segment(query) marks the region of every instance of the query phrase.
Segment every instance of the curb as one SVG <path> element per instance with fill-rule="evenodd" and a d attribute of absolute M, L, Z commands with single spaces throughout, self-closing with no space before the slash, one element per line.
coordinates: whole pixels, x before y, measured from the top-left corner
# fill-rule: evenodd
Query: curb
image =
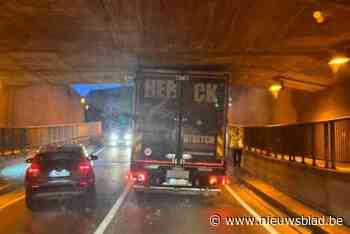
<path fill-rule="evenodd" d="M 239 182 L 243 184 L 250 190 L 262 198 L 273 206 L 280 210 L 288 216 L 291 217 L 301 217 L 301 215 L 291 209 L 285 204 L 282 203 L 270 196 L 266 194 L 266 193 L 247 181 L 243 178 L 241 178 L 245 176 L 241 176 L 240 173 L 234 173 L 238 176 L 236 177 Z M 329 233 L 323 229 L 319 226 L 313 225 L 306 225 L 308 226 L 303 226 L 305 227 L 314 233 Z"/>

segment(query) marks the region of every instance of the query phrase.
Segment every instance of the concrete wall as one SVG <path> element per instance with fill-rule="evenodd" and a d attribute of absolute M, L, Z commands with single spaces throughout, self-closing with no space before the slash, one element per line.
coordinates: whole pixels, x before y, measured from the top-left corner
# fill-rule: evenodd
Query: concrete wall
<path fill-rule="evenodd" d="M 5 127 L 7 124 L 7 117 L 8 99 L 8 90 L 6 86 L 1 82 L 0 83 L 0 127 Z"/>
<path fill-rule="evenodd" d="M 344 80 L 334 86 L 317 93 L 311 94 L 303 94 L 299 92 L 295 96 L 296 103 L 300 103 L 299 108 L 299 121 L 307 122 L 312 121 L 320 121 L 350 116 L 350 81 Z"/>
<path fill-rule="evenodd" d="M 274 115 L 271 123 L 309 122 L 322 121 L 338 118 L 349 117 L 350 115 L 350 81 L 344 80 L 331 87 L 318 92 L 310 93 L 299 91 L 282 91 L 280 98 L 274 101 L 273 109 Z"/>
<path fill-rule="evenodd" d="M 279 96 L 276 100 L 266 88 L 258 87 L 232 86 L 230 88 L 230 95 L 232 102 L 228 114 L 228 118 L 230 123 L 242 125 L 265 125 L 281 123 L 295 123 L 299 121 L 298 103 L 295 101 L 303 102 L 303 99 L 299 97 L 301 95 L 308 95 L 301 92 L 297 92 L 287 89 L 280 92 Z M 295 100 L 295 94 L 299 94 L 298 100 Z"/>
<path fill-rule="evenodd" d="M 36 126 L 41 125 L 48 125 L 84 122 L 84 110 L 80 103 L 80 97 L 70 88 L 63 86 L 46 85 L 16 86 L 8 87 L 7 102 L 7 126 L 10 127 Z M 0 100 L 1 98 L 1 91 L 0 93 Z"/>
<path fill-rule="evenodd" d="M 344 217 L 347 224 L 350 224 L 350 204 L 347 194 L 350 194 L 350 174 L 324 170 L 300 164 L 268 158 L 245 152 L 243 159 L 243 167 L 251 174 L 259 178 L 272 185 L 281 191 L 296 199 L 301 201 L 309 205 L 314 208 L 332 215 L 340 217 Z"/>
<path fill-rule="evenodd" d="M 301 93 L 299 94 L 303 94 L 303 92 L 299 92 L 285 89 L 287 90 L 285 90 L 281 91 L 277 99 L 272 97 L 273 96 L 269 95 L 270 99 L 272 99 L 272 104 L 270 108 L 272 112 L 272 117 L 269 124 L 293 123 L 301 122 L 300 121 L 300 105 L 305 104 L 302 102 L 307 102 L 307 98 L 303 99 L 304 98 L 300 98 L 300 100 L 295 100 L 295 95 Z"/>
<path fill-rule="evenodd" d="M 272 119 L 272 113 L 271 109 L 272 103 L 271 94 L 266 91 L 265 89 L 257 87 L 231 86 L 230 89 L 231 105 L 228 111 L 228 122 L 232 123 L 244 125 L 264 125 L 270 123 Z"/>
<path fill-rule="evenodd" d="M 291 90 L 286 89 L 281 91 L 277 99 L 273 98 L 266 88 L 256 87 L 250 87 L 232 86 L 230 93 L 232 100 L 232 105 L 229 110 L 229 122 L 232 123 L 246 125 L 263 125 L 274 124 L 295 123 L 320 121 L 350 116 L 350 81 L 345 80 L 340 82 L 333 87 L 317 92 L 310 92 Z"/>

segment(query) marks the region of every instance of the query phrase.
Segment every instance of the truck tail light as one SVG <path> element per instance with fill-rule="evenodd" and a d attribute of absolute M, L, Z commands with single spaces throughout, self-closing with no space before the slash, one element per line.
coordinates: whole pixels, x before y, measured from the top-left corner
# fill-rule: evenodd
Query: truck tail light
<path fill-rule="evenodd" d="M 139 175 L 138 173 L 137 179 L 138 181 L 143 182 L 146 180 L 145 174 L 144 173 L 140 173 Z"/>
<path fill-rule="evenodd" d="M 229 181 L 228 180 L 226 177 L 227 176 L 209 176 L 209 181 L 208 179 L 209 185 L 214 186 L 223 185 L 228 184 Z"/>
<path fill-rule="evenodd" d="M 217 185 L 218 183 L 217 177 L 215 176 L 210 176 L 209 179 L 209 184 L 212 185 Z"/>
<path fill-rule="evenodd" d="M 132 181 L 137 182 L 144 183 L 146 181 L 147 177 L 147 173 L 145 172 L 129 172 L 128 179 Z"/>
<path fill-rule="evenodd" d="M 230 181 L 229 180 L 225 175 L 222 180 L 222 185 L 230 184 L 229 183 Z"/>

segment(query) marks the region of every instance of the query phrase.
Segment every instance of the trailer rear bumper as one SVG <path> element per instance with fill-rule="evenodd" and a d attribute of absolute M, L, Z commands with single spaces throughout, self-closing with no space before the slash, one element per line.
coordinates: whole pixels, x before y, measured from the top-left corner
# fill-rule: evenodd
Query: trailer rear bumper
<path fill-rule="evenodd" d="M 206 188 L 186 187 L 165 186 L 148 186 L 136 184 L 133 184 L 133 189 L 138 192 L 153 193 L 171 193 L 182 194 L 197 195 L 201 194 L 208 195 L 215 195 L 221 192 L 221 188 Z"/>

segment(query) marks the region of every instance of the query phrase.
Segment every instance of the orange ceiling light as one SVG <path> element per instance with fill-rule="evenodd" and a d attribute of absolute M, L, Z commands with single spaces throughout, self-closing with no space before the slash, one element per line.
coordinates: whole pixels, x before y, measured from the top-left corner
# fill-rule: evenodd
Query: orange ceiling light
<path fill-rule="evenodd" d="M 283 82 L 281 81 L 274 81 L 269 87 L 268 89 L 274 97 L 275 98 L 277 99 L 280 91 L 284 88 Z"/>
<path fill-rule="evenodd" d="M 313 13 L 313 17 L 318 24 L 322 24 L 324 22 L 325 18 L 325 16 L 323 12 L 319 11 L 314 11 Z"/>
<path fill-rule="evenodd" d="M 337 56 L 339 57 L 335 57 L 331 59 L 328 63 L 330 65 L 343 65 L 349 62 L 350 60 L 350 58 L 343 56 Z"/>
<path fill-rule="evenodd" d="M 345 56 L 337 56 L 333 58 L 328 62 L 328 64 L 332 69 L 334 73 L 337 73 L 340 67 L 343 65 L 347 64 L 350 60 L 350 58 Z"/>

